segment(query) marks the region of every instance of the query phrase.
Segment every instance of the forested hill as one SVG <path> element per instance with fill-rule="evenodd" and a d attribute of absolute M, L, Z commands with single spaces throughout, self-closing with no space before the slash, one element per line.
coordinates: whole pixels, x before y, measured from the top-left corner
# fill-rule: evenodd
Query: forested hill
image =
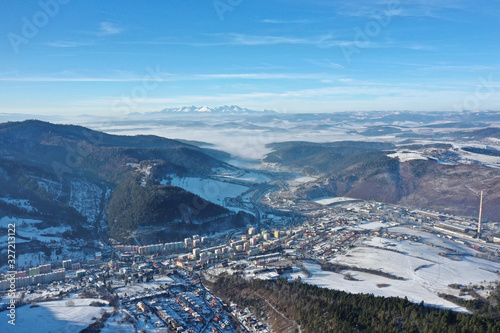
<path fill-rule="evenodd" d="M 214 284 L 210 284 L 214 293 L 228 303 L 233 302 L 244 308 L 249 307 L 256 313 L 272 322 L 275 331 L 301 331 L 305 333 L 330 332 L 365 332 L 369 333 L 428 332 L 443 333 L 447 332 L 492 333 L 500 332 L 500 310 L 498 305 L 500 291 L 498 287 L 491 301 L 491 305 L 479 310 L 483 314 L 468 314 L 455 312 L 412 303 L 405 299 L 394 297 L 379 297 L 372 294 L 352 294 L 298 282 L 288 282 L 283 279 L 269 281 L 256 279 L 248 281 L 237 275 L 220 277 Z"/>
<path fill-rule="evenodd" d="M 390 156 L 397 148 L 389 143 L 340 141 L 329 143 L 287 142 L 269 145 L 274 151 L 268 154 L 264 161 L 268 163 L 273 163 L 297 172 L 303 172 L 321 179 L 299 189 L 299 194 L 308 199 L 341 196 L 416 207 L 422 207 L 462 215 L 477 216 L 478 198 L 470 189 L 483 188 L 488 194 L 484 202 L 483 217 L 495 221 L 499 221 L 500 213 L 500 205 L 497 204 L 500 199 L 500 174 L 497 169 L 478 164 L 442 163 L 433 159 L 421 158 L 405 161 Z M 498 152 L 491 150 L 464 147 L 465 150 L 491 155 Z M 447 152 L 451 146 L 440 144 L 432 146 Z M 408 148 L 417 147 L 408 144 Z"/>
<path fill-rule="evenodd" d="M 0 215 L 5 216 L 40 219 L 52 225 L 70 225 L 77 235 L 90 237 L 97 232 L 98 225 L 110 224 L 111 236 L 118 237 L 129 234 L 136 228 L 150 225 L 167 227 L 169 223 L 187 221 L 210 228 L 210 217 L 232 215 L 222 207 L 207 202 L 191 193 L 167 186 L 161 186 L 154 181 L 168 173 L 199 176 L 210 176 L 215 168 L 234 168 L 214 157 L 216 152 L 178 141 L 154 136 L 132 136 L 112 135 L 73 125 L 60 125 L 34 120 L 19 122 L 0 123 L 0 198 L 8 198 L 0 203 Z M 31 210 L 21 209 L 10 202 L 13 200 L 27 200 L 32 206 Z M 175 229 L 168 236 L 175 238 Z M 185 203 L 181 212 L 180 201 Z"/>
<path fill-rule="evenodd" d="M 121 136 L 108 134 L 73 125 L 58 125 L 36 120 L 28 120 L 21 122 L 11 122 L 0 124 L 0 141 L 1 157 L 28 165 L 42 168 L 50 172 L 57 171 L 59 177 L 66 174 L 84 174 L 88 176 L 95 176 L 106 181 L 116 182 L 123 173 L 127 173 L 130 168 L 125 164 L 156 160 L 162 163 L 183 171 L 196 173 L 200 172 L 209 173 L 213 167 L 222 166 L 224 163 L 205 154 L 202 148 L 178 141 L 154 136 Z"/>
<path fill-rule="evenodd" d="M 389 150 L 395 147 L 390 143 L 368 142 L 340 141 L 338 142 L 322 143 L 300 142 L 286 142 L 269 144 L 267 147 L 275 150 L 265 157 L 264 161 L 268 163 L 277 163 L 282 165 L 300 169 L 313 175 L 330 174 L 342 171 L 356 165 L 366 165 L 367 168 L 374 165 L 393 167 L 395 164 L 392 159 L 388 157 L 384 150 Z"/>

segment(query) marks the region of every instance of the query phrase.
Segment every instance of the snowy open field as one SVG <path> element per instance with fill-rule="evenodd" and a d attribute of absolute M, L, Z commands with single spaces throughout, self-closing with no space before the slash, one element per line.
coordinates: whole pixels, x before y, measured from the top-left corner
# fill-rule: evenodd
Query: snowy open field
<path fill-rule="evenodd" d="M 426 290 L 424 287 L 413 282 L 394 280 L 366 273 L 353 271 L 347 271 L 342 273 L 350 273 L 352 277 L 360 281 L 356 281 L 346 280 L 342 274 L 322 270 L 318 264 L 305 263 L 304 266 L 311 273 L 311 277 L 307 277 L 302 273 L 298 273 L 292 274 L 292 278 L 296 275 L 300 275 L 303 282 L 331 289 L 340 290 L 352 293 L 370 293 L 379 296 L 386 296 L 384 297 L 396 296 L 404 298 L 406 296 L 411 301 L 417 303 L 423 300 L 426 304 L 455 310 L 464 312 L 467 310 L 452 303 L 440 298 L 435 294 Z M 376 284 L 386 284 L 390 286 L 378 288 Z"/>
<path fill-rule="evenodd" d="M 32 206 L 29 200 L 21 199 L 1 198 L 0 199 L 0 200 L 10 205 L 16 206 L 17 207 L 23 209 L 28 212 L 36 211 L 36 209 L 32 207 Z"/>
<path fill-rule="evenodd" d="M 206 200 L 219 205 L 225 206 L 225 198 L 235 198 L 246 192 L 249 188 L 245 186 L 207 178 L 185 177 L 180 178 L 176 176 L 170 176 L 168 180 L 162 180 L 160 184 L 167 184 L 180 187 L 201 197 Z"/>
<path fill-rule="evenodd" d="M 146 282 L 130 285 L 124 286 L 116 289 L 116 293 L 122 298 L 125 294 L 131 295 L 132 294 L 139 294 L 143 292 L 146 292 L 146 288 L 149 290 L 158 288 L 166 283 L 170 283 L 175 282 L 167 276 L 163 276 L 156 278 L 150 282 Z"/>
<path fill-rule="evenodd" d="M 359 201 L 359 199 L 355 199 L 346 197 L 332 197 L 328 198 L 321 198 L 313 200 L 315 202 L 322 205 L 327 205 L 345 202 L 354 201 Z"/>
<path fill-rule="evenodd" d="M 65 231 L 70 230 L 69 226 L 63 225 L 55 227 L 40 228 L 42 220 L 11 217 L 4 217 L 0 218 L 0 227 L 7 228 L 8 224 L 13 223 L 16 225 L 16 244 L 28 243 L 34 240 L 49 244 L 54 242 L 62 245 L 63 249 L 62 254 L 56 255 L 53 249 L 52 254 L 48 257 L 42 252 L 16 253 L 16 264 L 18 268 L 25 268 L 47 263 L 54 261 L 59 261 L 65 259 L 72 259 L 79 260 L 85 257 L 84 251 L 77 251 L 72 248 L 69 252 L 64 242 L 62 235 Z M 7 233 L 4 235 L 0 236 L 0 243 L 7 244 Z M 0 271 L 7 271 L 7 263 L 0 263 Z M 6 247 L 0 250 L 6 252 Z"/>
<path fill-rule="evenodd" d="M 369 230 L 374 230 L 382 228 L 386 228 L 388 227 L 388 223 L 378 222 L 380 221 L 373 221 L 375 222 L 370 222 L 357 225 L 360 229 Z"/>
<path fill-rule="evenodd" d="M 308 176 L 304 176 L 298 175 L 297 178 L 291 179 L 293 180 L 288 180 L 287 183 L 289 187 L 290 191 L 294 192 L 295 191 L 302 185 L 317 180 L 317 178 Z"/>
<path fill-rule="evenodd" d="M 402 162 L 404 162 L 412 160 L 427 160 L 428 158 L 418 153 L 414 152 L 396 152 L 398 153 L 389 154 L 388 156 L 392 158 L 397 158 Z"/>
<path fill-rule="evenodd" d="M 93 301 L 98 301 L 103 303 L 107 303 L 106 301 L 93 299 L 86 299 L 71 298 L 75 305 L 70 307 L 66 306 L 67 299 L 57 301 L 39 302 L 37 307 L 24 306 L 16 309 L 16 323 L 15 327 L 9 324 L 6 319 L 0 321 L 0 332 L 33 333 L 57 333 L 61 332 L 68 333 L 78 332 L 84 329 L 101 317 L 104 312 L 113 310 L 108 307 L 102 307 L 88 306 Z"/>
<path fill-rule="evenodd" d="M 461 162 L 465 164 L 476 163 L 481 163 L 489 167 L 500 168 L 500 157 L 470 152 L 461 149 L 457 151 L 461 156 Z M 475 146 L 477 147 L 478 145 L 466 145 L 471 147 Z M 477 148 L 487 148 L 484 146 L 480 146 Z"/>
<path fill-rule="evenodd" d="M 4 217 L 0 219 L 0 226 L 5 227 L 9 224 L 15 224 L 16 228 L 16 234 L 18 237 L 16 239 L 16 243 L 30 242 L 27 240 L 23 239 L 18 236 L 39 240 L 42 242 L 47 242 L 55 241 L 57 242 L 61 240 L 62 233 L 63 233 L 71 228 L 69 226 L 51 227 L 41 229 L 36 226 L 43 222 L 40 220 L 19 218 L 13 217 Z M 7 242 L 7 235 L 3 235 L 5 236 L 0 237 L 0 241 Z M 41 236 L 43 235 L 54 235 L 52 236 Z"/>
<path fill-rule="evenodd" d="M 457 250 L 466 250 L 459 245 L 440 239 L 441 243 L 436 242 L 436 246 L 428 245 L 422 242 L 398 241 L 375 237 L 362 243 L 345 254 L 334 258 L 332 262 L 354 267 L 365 268 L 382 271 L 406 279 L 398 280 L 367 273 L 348 270 L 340 274 L 321 270 L 319 265 L 305 263 L 306 268 L 313 274 L 308 278 L 301 274 L 302 281 L 324 287 L 356 293 L 371 293 L 381 296 L 392 296 L 407 297 L 411 301 L 418 303 L 423 300 L 426 304 L 461 311 L 467 310 L 439 297 L 438 293 L 457 295 L 457 290 L 448 287 L 454 283 L 466 285 L 471 284 L 482 284 L 497 281 L 499 277 L 500 264 L 481 259 L 468 255 L 455 260 L 439 254 L 446 250 L 442 247 Z M 344 280 L 344 273 L 350 273 L 353 278 L 360 281 Z M 412 230 L 401 227 L 399 231 L 407 231 Z"/>
<path fill-rule="evenodd" d="M 218 173 L 218 177 L 222 178 L 226 178 L 230 180 L 232 179 L 253 184 L 254 183 L 262 183 L 270 181 L 271 179 L 270 177 L 262 173 L 251 171 L 237 170 L 235 171 L 222 168 L 218 168 L 213 170 Z"/>
<path fill-rule="evenodd" d="M 452 142 L 453 148 L 451 151 L 458 156 L 457 163 L 464 164 L 471 164 L 478 163 L 489 167 L 500 168 L 500 157 L 470 152 L 462 149 L 466 147 L 471 147 L 483 149 L 493 148 L 490 146 L 482 144 L 460 143 Z M 388 155 L 389 157 L 396 158 L 403 162 L 414 160 L 426 160 L 433 157 L 429 156 L 419 151 L 411 151 L 404 149 Z M 423 140 L 422 143 L 431 144 L 435 142 Z M 446 162 L 439 160 L 440 163 L 450 164 L 449 162 Z M 436 143 L 450 144 L 450 142 L 443 142 L 445 141 Z M 451 164 L 455 164 L 455 162 Z"/>

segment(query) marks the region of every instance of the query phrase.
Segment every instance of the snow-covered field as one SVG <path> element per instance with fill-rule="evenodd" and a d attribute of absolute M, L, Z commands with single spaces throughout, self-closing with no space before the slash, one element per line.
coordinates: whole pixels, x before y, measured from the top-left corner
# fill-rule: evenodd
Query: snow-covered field
<path fill-rule="evenodd" d="M 24 306 L 16 309 L 16 319 L 15 326 L 9 325 L 7 319 L 0 321 L 0 332 L 37 333 L 57 333 L 61 332 L 68 333 L 78 332 L 84 329 L 101 317 L 104 312 L 113 310 L 107 306 L 103 307 L 88 306 L 93 301 L 98 301 L 103 303 L 107 303 L 106 301 L 93 299 L 86 299 L 70 298 L 74 302 L 73 306 L 66 306 L 67 299 L 57 301 L 39 302 L 37 307 Z"/>
<path fill-rule="evenodd" d="M 500 264 L 481 259 L 468 255 L 456 260 L 440 255 L 444 250 L 441 246 L 465 252 L 466 248 L 454 243 L 439 239 L 442 243 L 435 246 L 429 245 L 422 242 L 397 241 L 376 237 L 366 241 L 344 254 L 335 258 L 332 262 L 355 267 L 365 268 L 382 271 L 406 279 L 398 280 L 362 272 L 348 270 L 341 274 L 323 271 L 316 264 L 305 264 L 306 268 L 313 274 L 310 278 L 301 275 L 302 281 L 324 287 L 356 293 L 371 293 L 381 296 L 392 296 L 407 297 L 411 301 L 418 303 L 423 300 L 427 304 L 459 311 L 466 310 L 439 297 L 437 293 L 443 293 L 456 295 L 457 291 L 448 286 L 455 283 L 464 285 L 498 281 L 499 275 L 495 272 L 500 270 Z M 360 281 L 344 280 L 344 273 L 350 273 L 352 277 Z M 432 237 L 426 237 L 422 240 L 428 240 Z M 401 229 L 412 230 L 406 228 Z"/>
<path fill-rule="evenodd" d="M 328 205 L 338 203 L 353 201 L 357 201 L 360 199 L 356 199 L 345 197 L 333 197 L 329 198 L 321 198 L 313 200 L 315 202 L 322 205 Z"/>
<path fill-rule="evenodd" d="M 500 157 L 496 156 L 492 156 L 488 155 L 469 152 L 461 149 L 457 152 L 461 155 L 461 162 L 465 164 L 474 163 L 478 162 L 490 167 L 500 168 Z M 477 147 L 479 145 L 466 145 L 470 147 L 473 146 Z M 484 146 L 480 146 L 477 148 L 487 148 Z M 461 146 L 466 146 L 465 144 Z"/>
<path fill-rule="evenodd" d="M 417 303 L 423 300 L 426 304 L 455 310 L 464 312 L 467 310 L 460 307 L 439 297 L 422 286 L 413 282 L 394 280 L 362 272 L 348 271 L 343 273 L 350 273 L 352 277 L 360 281 L 353 281 L 345 279 L 344 275 L 322 270 L 318 264 L 305 263 L 304 266 L 311 273 L 311 277 L 307 277 L 302 273 L 298 273 L 292 274 L 292 277 L 301 276 L 302 281 L 308 283 L 331 289 L 341 290 L 352 293 L 370 293 L 379 296 L 386 296 L 384 297 L 396 296 L 404 298 L 406 296 L 411 301 Z M 388 287 L 378 287 L 377 284 L 381 285 L 385 283 Z"/>
<path fill-rule="evenodd" d="M 297 178 L 290 180 L 287 181 L 287 183 L 289 187 L 292 192 L 296 191 L 298 187 L 309 182 L 311 182 L 317 180 L 317 178 L 308 176 L 298 176 Z"/>
<path fill-rule="evenodd" d="M 246 171 L 248 172 L 244 172 L 235 174 L 222 174 L 218 177 L 238 180 L 251 183 L 263 183 L 268 181 L 272 178 L 264 174 L 256 172 Z"/>
<path fill-rule="evenodd" d="M 0 219 L 0 226 L 5 227 L 9 224 L 15 224 L 16 228 L 16 236 L 26 237 L 39 240 L 42 242 L 61 241 L 62 232 L 63 233 L 71 228 L 68 226 L 51 227 L 40 229 L 35 226 L 43 222 L 41 220 L 27 219 L 12 217 L 4 217 Z M 17 237 L 15 242 L 18 243 L 28 242 L 30 241 Z M 5 236 L 0 237 L 0 241 L 4 241 L 7 242 L 7 235 L 3 235 Z M 52 236 L 41 236 L 43 235 L 54 235 Z"/>
<path fill-rule="evenodd" d="M 19 208 L 23 209 L 28 212 L 36 211 L 36 209 L 32 207 L 32 206 L 29 200 L 21 199 L 20 199 L 0 198 L 0 200 L 10 205 L 13 205 L 18 207 Z"/>
<path fill-rule="evenodd" d="M 146 292 L 146 288 L 149 290 L 158 288 L 166 283 L 170 283 L 175 282 L 167 276 L 162 276 L 158 278 L 155 278 L 152 282 L 147 282 L 130 285 L 124 286 L 116 289 L 116 293 L 122 298 L 125 294 L 131 295 L 132 294 L 139 294 L 143 292 Z"/>
<path fill-rule="evenodd" d="M 388 224 L 387 223 L 383 223 L 378 221 L 373 221 L 375 222 L 370 222 L 358 225 L 359 228 L 367 230 L 374 230 L 382 228 L 387 228 L 388 226 Z"/>
<path fill-rule="evenodd" d="M 187 177 L 180 178 L 176 176 L 170 176 L 169 179 L 165 179 L 161 181 L 161 184 L 167 184 L 180 187 L 201 197 L 206 200 L 216 204 L 224 206 L 226 198 L 236 198 L 245 192 L 250 188 L 240 185 L 207 178 Z"/>
<path fill-rule="evenodd" d="M 428 158 L 418 153 L 414 152 L 396 152 L 398 153 L 389 154 L 388 156 L 392 158 L 397 158 L 402 162 L 404 162 L 412 160 L 427 160 Z"/>
<path fill-rule="evenodd" d="M 453 144 L 453 149 L 449 151 L 457 155 L 457 161 L 448 162 L 437 160 L 441 163 L 448 164 L 472 164 L 479 163 L 489 167 L 500 168 L 500 157 L 470 152 L 463 149 L 465 147 L 471 147 L 483 149 L 492 148 L 492 147 L 483 144 L 463 143 L 440 141 L 435 142 L 422 140 L 421 144 L 441 143 L 446 144 Z M 436 159 L 431 156 L 426 156 L 426 152 L 402 150 L 387 156 L 394 158 L 398 158 L 402 162 L 421 159 L 421 160 L 432 159 Z"/>
<path fill-rule="evenodd" d="M 48 258 L 43 252 L 16 253 L 16 264 L 18 268 L 23 268 L 35 266 L 53 261 L 59 261 L 65 259 L 81 259 L 85 257 L 84 251 L 78 251 L 72 248 L 69 250 L 62 235 L 65 231 L 70 230 L 69 226 L 63 225 L 55 227 L 39 228 L 39 225 L 44 222 L 41 220 L 12 217 L 4 217 L 0 218 L 0 226 L 5 228 L 12 223 L 16 225 L 16 244 L 21 244 L 28 243 L 32 240 L 37 240 L 44 243 L 56 243 L 62 246 L 63 251 L 60 255 L 56 255 L 54 249 Z M 7 244 L 7 234 L 0 236 L 0 243 Z M 0 271 L 8 270 L 6 263 L 0 263 Z M 6 247 L 0 250 L 6 252 Z"/>

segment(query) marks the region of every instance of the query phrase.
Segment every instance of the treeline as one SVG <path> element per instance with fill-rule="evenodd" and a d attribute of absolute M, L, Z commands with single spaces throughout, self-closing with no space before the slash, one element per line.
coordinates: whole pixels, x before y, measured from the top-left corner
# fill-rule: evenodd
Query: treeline
<path fill-rule="evenodd" d="M 454 284 L 449 286 L 456 289 L 460 289 L 460 295 L 466 292 L 470 294 L 474 298 L 470 299 L 466 299 L 452 295 L 441 293 L 437 294 L 441 297 L 456 304 L 466 308 L 471 311 L 477 314 L 496 320 L 500 320 L 500 283 L 497 283 L 494 290 L 490 294 L 488 298 L 485 298 L 475 291 L 473 287 L 464 287 Z"/>
<path fill-rule="evenodd" d="M 395 332 L 457 332 L 486 333 L 500 332 L 500 322 L 496 319 L 474 314 L 466 314 L 425 306 L 422 302 L 418 304 L 411 303 L 407 298 L 403 299 L 396 297 L 379 297 L 372 294 L 351 294 L 341 291 L 332 290 L 298 282 L 288 282 L 282 278 L 273 282 L 256 279 L 248 281 L 238 276 L 230 276 L 226 275 L 219 278 L 211 287 L 216 294 L 227 302 L 231 301 L 243 307 L 253 308 L 257 314 L 262 312 L 268 302 L 286 317 L 298 324 L 303 332 L 382 332 L 386 333 Z"/>
<path fill-rule="evenodd" d="M 484 148 L 470 147 L 463 147 L 462 149 L 469 152 L 479 154 L 493 156 L 499 157 L 500 155 L 500 151 L 496 149 L 490 148 L 482 149 Z"/>
<path fill-rule="evenodd" d="M 359 176 L 369 173 L 378 173 L 385 170 L 396 171 L 398 167 L 398 161 L 387 156 L 387 152 L 384 152 L 379 149 L 392 147 L 389 145 L 377 145 L 370 143 L 365 143 L 365 145 L 356 144 L 351 142 L 343 142 L 335 144 L 306 143 L 298 142 L 295 143 L 291 142 L 278 145 L 272 145 L 276 150 L 266 156 L 264 161 L 270 163 L 279 163 L 285 166 L 296 168 L 311 170 L 316 174 L 337 174 L 355 166 L 359 171 Z"/>
<path fill-rule="evenodd" d="M 405 278 L 388 273 L 378 270 L 369 269 L 365 268 L 353 267 L 345 265 L 328 262 L 329 263 L 324 263 L 321 265 L 321 269 L 325 271 L 331 271 L 336 273 L 340 273 L 345 270 L 350 270 L 362 272 L 367 273 L 374 275 L 380 276 L 391 279 L 396 280 L 405 280 Z"/>
<path fill-rule="evenodd" d="M 217 216 L 231 213 L 228 210 L 220 206 L 216 205 L 178 187 L 165 185 L 151 185 L 144 187 L 140 185 L 138 180 L 132 177 L 122 182 L 115 190 L 108 205 L 107 214 L 108 224 L 110 228 L 111 236 L 121 238 L 126 235 L 131 231 L 141 226 L 166 226 L 175 221 L 181 221 L 188 224 L 192 223 L 196 224 L 206 219 Z"/>

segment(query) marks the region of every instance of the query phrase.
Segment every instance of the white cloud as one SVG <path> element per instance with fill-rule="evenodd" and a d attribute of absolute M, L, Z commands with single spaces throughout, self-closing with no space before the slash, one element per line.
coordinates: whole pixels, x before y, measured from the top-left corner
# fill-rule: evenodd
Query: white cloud
<path fill-rule="evenodd" d="M 332 33 L 326 33 L 322 35 L 301 37 L 277 35 L 254 35 L 235 33 L 218 33 L 207 35 L 213 39 L 211 40 L 205 38 L 203 42 L 168 38 L 169 39 L 158 39 L 146 41 L 137 41 L 121 42 L 124 44 L 138 44 L 161 45 L 185 45 L 202 47 L 234 45 L 251 46 L 280 45 L 286 44 L 295 45 L 314 45 L 320 47 L 332 47 L 341 45 L 350 41 L 335 39 Z"/>
<path fill-rule="evenodd" d="M 21 82 L 131 82 L 142 81 L 142 78 L 108 78 L 102 77 L 104 78 L 94 77 L 74 77 L 70 78 L 58 77 L 14 77 L 16 78 L 10 77 L 0 77 L 0 81 Z"/>
<path fill-rule="evenodd" d="M 106 71 L 86 70 L 72 71 L 74 70 L 67 70 L 44 74 L 39 73 L 35 75 L 25 76 L 18 72 L 12 72 L 0 73 L 0 81 L 7 82 L 86 82 L 141 82 L 153 80 L 160 82 L 173 81 L 173 76 L 169 73 L 161 70 L 159 65 L 153 67 L 148 66 L 141 72 L 126 70 L 114 70 L 110 69 Z"/>
<path fill-rule="evenodd" d="M 100 25 L 99 30 L 97 34 L 100 36 L 104 36 L 120 34 L 123 30 L 123 29 L 110 22 L 101 22 Z"/>
<path fill-rule="evenodd" d="M 439 70 L 448 71 L 446 70 L 457 71 L 495 71 L 500 69 L 500 66 L 475 65 L 455 65 L 441 64 L 443 65 L 439 65 L 425 66 L 421 67 L 420 70 L 427 70 L 432 71 Z"/>
<path fill-rule="evenodd" d="M 320 79 L 326 75 L 320 74 L 308 74 L 286 73 L 239 73 L 237 74 L 198 74 L 194 76 L 194 78 L 207 79 L 311 79 L 313 80 Z"/>
<path fill-rule="evenodd" d="M 438 19 L 448 19 L 447 14 L 450 10 L 458 10 L 465 11 L 467 8 L 462 0 L 442 0 L 438 1 L 432 0 L 416 0 L 403 2 L 396 0 L 383 0 L 379 1 L 359 0 L 355 2 L 347 3 L 338 13 L 345 16 L 376 18 L 397 16 L 406 17 L 424 17 Z"/>
<path fill-rule="evenodd" d="M 94 43 L 86 42 L 66 41 L 53 41 L 55 42 L 50 42 L 45 44 L 52 47 L 63 48 L 71 48 L 83 46 L 90 46 L 95 45 Z"/>
<path fill-rule="evenodd" d="M 341 38 L 336 36 L 331 32 L 326 33 L 313 36 L 300 36 L 268 35 L 255 35 L 235 33 L 222 33 L 207 35 L 213 39 L 205 39 L 201 41 L 175 39 L 175 38 L 120 42 L 122 44 L 147 45 L 184 45 L 196 47 L 237 46 L 262 46 L 285 45 L 299 45 L 314 46 L 325 49 L 339 47 L 347 47 L 352 46 L 360 48 L 360 41 L 355 39 L 355 35 L 354 31 L 351 35 L 346 35 Z M 370 40 L 362 42 L 362 49 L 375 48 L 394 48 L 421 49 L 425 47 L 409 41 L 401 42 Z M 341 64 L 329 63 L 330 67 L 342 68 Z"/>
<path fill-rule="evenodd" d="M 312 21 L 310 20 L 301 19 L 299 20 L 283 20 L 269 19 L 265 19 L 261 21 L 264 23 L 275 24 L 299 24 L 312 23 Z"/>
<path fill-rule="evenodd" d="M 319 80 L 332 77 L 319 73 L 231 73 L 201 74 L 179 75 L 176 76 L 165 72 L 160 72 L 155 75 L 154 80 L 160 82 L 189 81 L 217 79 L 238 80 L 246 79 L 265 80 L 277 80 L 282 79 L 287 80 L 291 79 L 296 80 Z M 0 81 L 13 82 L 140 82 L 144 80 L 144 77 L 133 73 L 125 72 L 115 72 L 105 76 L 89 75 L 83 75 L 78 73 L 68 72 L 58 73 L 57 75 L 37 76 L 20 76 L 11 74 L 0 76 Z"/>
<path fill-rule="evenodd" d="M 335 63 L 328 59 L 323 59 L 319 60 L 315 59 L 306 59 L 306 61 L 314 65 L 321 67 L 332 69 L 342 69 L 346 68 L 344 66 L 337 63 Z"/>

